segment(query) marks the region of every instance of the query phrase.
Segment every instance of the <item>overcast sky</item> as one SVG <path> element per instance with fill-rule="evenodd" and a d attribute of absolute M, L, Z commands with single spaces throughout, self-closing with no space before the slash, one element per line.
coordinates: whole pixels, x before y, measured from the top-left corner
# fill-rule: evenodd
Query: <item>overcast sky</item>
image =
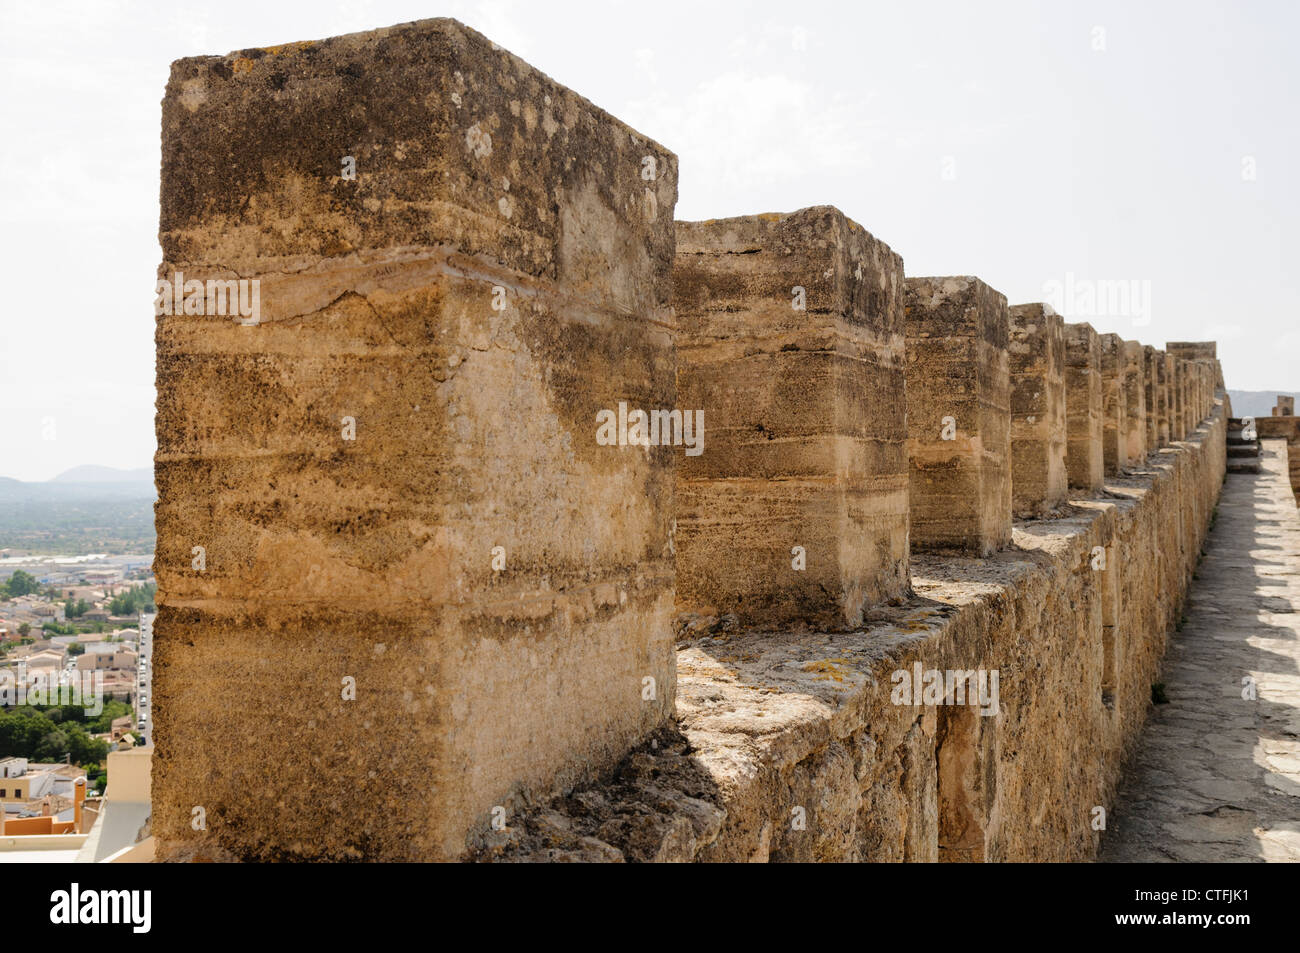
<path fill-rule="evenodd" d="M 1 1 L 0 6 L 0 146 L 5 160 L 0 232 L 5 299 L 0 318 L 0 475 L 43 480 L 77 464 L 148 467 L 153 451 L 153 282 L 161 253 L 157 243 L 160 104 L 171 59 L 352 32 L 431 16 L 454 15 L 674 151 L 680 156 L 679 219 L 697 219 L 834 204 L 903 256 L 909 275 L 976 274 L 1019 304 L 1073 289 L 1058 311 L 1145 343 L 1216 338 L 1230 388 L 1300 390 L 1296 263 L 1300 258 L 1299 4 L 1288 2 L 969 3 L 657 2 L 254 2 L 66 3 Z M 1085 292 L 1118 281 L 1137 293 L 1121 314 L 1089 312 Z"/>

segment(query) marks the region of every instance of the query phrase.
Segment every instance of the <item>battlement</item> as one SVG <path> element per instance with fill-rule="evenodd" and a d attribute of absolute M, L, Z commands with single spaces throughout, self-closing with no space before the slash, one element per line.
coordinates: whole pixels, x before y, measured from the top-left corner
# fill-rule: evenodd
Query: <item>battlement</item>
<path fill-rule="evenodd" d="M 976 276 L 909 277 L 897 252 L 834 207 L 676 223 L 677 157 L 455 20 L 426 20 L 358 35 L 175 62 L 164 101 L 160 278 L 256 283 L 255 308 L 212 315 L 189 290 L 157 319 L 157 525 L 152 826 L 160 859 L 1067 860 L 1093 856 L 1090 810 L 1111 798 L 1224 479 L 1227 402 L 1213 342 L 1169 343 L 1163 351 L 1064 320 L 1043 303 L 1016 304 Z M 191 827 L 197 797 L 208 822 Z"/>

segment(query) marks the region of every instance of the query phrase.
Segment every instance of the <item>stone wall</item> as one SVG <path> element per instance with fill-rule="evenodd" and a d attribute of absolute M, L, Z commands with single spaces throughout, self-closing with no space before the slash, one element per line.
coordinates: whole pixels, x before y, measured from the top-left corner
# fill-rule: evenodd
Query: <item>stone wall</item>
<path fill-rule="evenodd" d="M 1184 433 L 1181 423 L 1181 395 L 1180 390 L 1181 378 L 1179 374 L 1177 360 L 1173 355 L 1166 352 L 1165 357 L 1166 372 L 1165 376 L 1166 400 L 1168 423 L 1166 443 L 1182 439 Z"/>
<path fill-rule="evenodd" d="M 1106 476 L 1115 476 L 1127 462 L 1127 411 L 1126 364 L 1123 340 L 1116 333 L 1099 334 L 1099 357 L 1103 390 L 1103 457 Z"/>
<path fill-rule="evenodd" d="M 1225 473 L 1225 415 L 1222 400 L 1187 440 L 1156 451 L 1122 477 L 1108 480 L 1103 495 L 1072 499 L 1068 517 L 1015 523 L 1012 547 L 983 560 L 913 554 L 914 596 L 902 605 L 876 609 L 861 629 L 852 633 L 741 631 L 721 626 L 697 634 L 678 649 L 678 728 L 632 754 L 606 783 L 572 792 L 532 812 L 482 846 L 478 859 L 680 861 L 1074 861 L 1090 859 L 1096 851 L 1095 808 L 1111 806 L 1120 768 L 1143 725 L 1169 636 L 1178 620 Z M 896 704 L 891 696 L 918 666 L 925 671 L 997 669 L 1001 680 L 998 712 L 986 718 L 970 707 Z"/>
<path fill-rule="evenodd" d="M 349 37 L 175 62 L 164 101 L 160 278 L 259 280 L 260 311 L 240 320 L 192 309 L 159 317 L 157 329 L 157 581 L 153 827 L 162 857 L 219 851 L 250 859 L 297 858 L 394 860 L 451 858 L 524 792 L 574 784 L 608 767 L 672 716 L 675 672 L 672 650 L 674 448 L 599 444 L 600 411 L 675 407 L 675 355 L 670 304 L 676 157 L 455 20 L 430 20 Z M 192 808 L 204 808 L 206 831 L 192 829 Z"/>
<path fill-rule="evenodd" d="M 1161 350 L 1155 350 L 1153 356 L 1153 371 L 1156 384 L 1157 433 L 1153 448 L 1168 446 L 1171 438 L 1170 409 L 1169 362 L 1166 353 Z"/>
<path fill-rule="evenodd" d="M 1156 348 L 1146 344 L 1142 349 L 1142 373 L 1144 392 L 1144 403 L 1146 416 L 1145 427 L 1145 445 L 1148 450 L 1155 449 L 1162 445 L 1159 433 L 1159 380 L 1157 368 L 1158 361 Z"/>
<path fill-rule="evenodd" d="M 1099 336 L 1089 323 L 1065 324 L 1066 351 L 1067 455 L 1068 487 L 1091 492 L 1101 489 L 1104 478 L 1103 432 L 1104 384 L 1101 375 Z"/>
<path fill-rule="evenodd" d="M 1022 518 L 1049 516 L 1057 512 L 1067 498 L 1067 425 L 1065 333 L 1063 320 L 1044 303 L 1011 307 L 1009 355 L 1010 367 L 1012 514 Z"/>
<path fill-rule="evenodd" d="M 1152 442 L 1147 394 L 1161 382 L 1159 353 L 1006 298 L 976 277 L 905 278 L 901 257 L 833 207 L 675 225 L 676 157 L 455 20 L 431 20 L 336 39 L 177 61 L 164 98 L 158 353 L 154 830 L 161 860 L 1078 860 L 1094 853 L 1093 810 L 1109 805 L 1124 755 L 1136 737 L 1224 475 L 1226 415 L 1204 341 L 1164 355 L 1170 439 Z"/>
<path fill-rule="evenodd" d="M 1298 505 L 1300 505 L 1300 417 L 1275 415 L 1275 416 L 1256 418 L 1256 429 L 1260 438 L 1281 438 L 1287 441 L 1290 480 Z"/>
<path fill-rule="evenodd" d="M 911 539 L 913 548 L 950 550 L 986 555 L 1004 546 L 1010 539 L 1011 506 L 1010 437 L 1009 315 L 1005 297 L 976 277 L 975 276 L 906 278 L 906 379 Z"/>
<path fill-rule="evenodd" d="M 1123 341 L 1123 350 L 1125 365 L 1125 416 L 1123 437 L 1125 449 L 1124 458 L 1126 464 L 1134 464 L 1144 459 L 1148 447 L 1147 438 L 1148 416 L 1146 405 L 1145 362 L 1143 345 L 1136 341 Z"/>
<path fill-rule="evenodd" d="M 745 624 L 859 625 L 864 609 L 904 594 L 908 588 L 908 466 L 905 423 L 902 259 L 837 210 L 825 206 L 789 214 L 678 224 L 673 303 L 677 319 L 678 386 L 680 407 L 704 410 L 708 439 L 705 453 L 679 456 L 676 520 L 677 603 L 679 610 L 732 614 Z"/>

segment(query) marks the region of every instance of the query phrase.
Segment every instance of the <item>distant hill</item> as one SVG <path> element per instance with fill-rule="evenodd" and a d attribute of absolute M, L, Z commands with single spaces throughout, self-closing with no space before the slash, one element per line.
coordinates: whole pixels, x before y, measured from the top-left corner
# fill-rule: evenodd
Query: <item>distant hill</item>
<path fill-rule="evenodd" d="M 24 482 L 0 476 L 0 548 L 11 548 L 43 554 L 77 555 L 94 552 L 151 552 L 154 544 L 153 507 L 156 496 L 151 469 L 123 470 L 94 466 L 81 466 L 65 472 L 49 482 Z"/>
<path fill-rule="evenodd" d="M 1233 415 L 1239 418 L 1247 416 L 1258 417 L 1271 415 L 1273 407 L 1279 394 L 1292 396 L 1300 407 L 1300 394 L 1295 392 L 1275 391 L 1241 391 L 1228 389 L 1228 394 L 1231 401 Z"/>
<path fill-rule="evenodd" d="M 60 473 L 48 482 L 71 483 L 153 483 L 153 472 L 151 467 L 126 470 L 96 465 L 81 465 Z"/>

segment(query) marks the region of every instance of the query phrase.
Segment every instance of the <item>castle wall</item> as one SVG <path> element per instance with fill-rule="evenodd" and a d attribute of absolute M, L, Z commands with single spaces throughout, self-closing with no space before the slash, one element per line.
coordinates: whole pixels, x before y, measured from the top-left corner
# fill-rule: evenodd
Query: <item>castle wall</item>
<path fill-rule="evenodd" d="M 675 225 L 676 157 L 455 20 L 430 20 L 352 36 L 175 62 L 164 102 L 160 279 L 188 278 L 157 325 L 157 524 L 152 827 L 159 859 L 313 860 L 888 861 L 1089 860 L 1097 848 L 1096 810 L 1110 805 L 1123 758 L 1136 740 L 1224 478 L 1226 408 L 1212 342 L 1174 344 L 1163 354 L 1006 298 L 975 277 L 905 278 L 900 256 L 832 207 Z M 216 313 L 207 282 L 258 282 L 250 313 Z M 685 413 L 695 416 L 698 456 L 685 433 Z M 682 442 L 654 428 L 680 418 Z"/>
<path fill-rule="evenodd" d="M 900 606 L 876 609 L 858 633 L 723 632 L 694 639 L 679 649 L 678 715 L 680 731 L 629 757 L 608 784 L 555 801 L 480 855 L 481 859 L 742 861 L 1081 861 L 1097 851 L 1096 810 L 1111 807 L 1121 766 L 1142 728 L 1168 640 L 1184 609 L 1186 594 L 1225 474 L 1225 413 L 1221 401 L 1189 440 L 1158 451 L 1142 466 L 1106 483 L 1107 497 L 1073 499 L 1076 512 L 1067 518 L 1015 524 L 1014 547 L 981 561 L 922 553 L 913 555 L 914 598 Z M 902 705 L 895 696 L 920 671 L 999 671 L 997 711 L 991 705 Z"/>
<path fill-rule="evenodd" d="M 454 20 L 432 20 L 334 39 L 175 62 L 164 100 L 160 277 L 260 280 L 260 313 L 241 318 L 186 312 L 160 317 L 157 328 L 157 583 L 153 828 L 162 858 L 204 849 L 248 859 L 410 860 L 456 857 L 499 809 L 596 775 L 673 714 L 673 447 L 601 446 L 596 431 L 601 410 L 676 407 L 671 293 L 677 165 L 674 155 Z M 206 831 L 192 829 L 192 807 L 205 808 Z"/>
<path fill-rule="evenodd" d="M 1297 505 L 1300 505 L 1300 416 L 1273 416 L 1256 418 L 1256 429 L 1260 438 L 1280 438 L 1287 440 L 1290 483 L 1296 495 Z"/>

